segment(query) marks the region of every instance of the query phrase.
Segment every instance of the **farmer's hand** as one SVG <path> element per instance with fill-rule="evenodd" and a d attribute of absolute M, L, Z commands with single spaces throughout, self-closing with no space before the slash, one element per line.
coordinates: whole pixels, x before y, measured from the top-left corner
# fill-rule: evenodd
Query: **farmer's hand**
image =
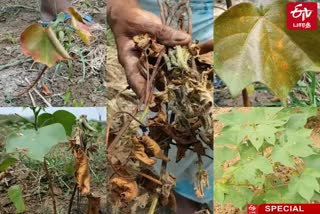
<path fill-rule="evenodd" d="M 200 55 L 203 54 L 205 54 L 209 52 L 213 51 L 214 47 L 214 45 L 213 40 L 210 40 L 199 44 L 200 51 Z"/>
<path fill-rule="evenodd" d="M 71 5 L 68 0 L 40 0 L 40 11 L 42 19 L 42 21 L 46 22 L 51 21 L 55 19 L 57 14 L 58 14 L 61 12 L 68 12 L 68 8 L 72 6 Z"/>
<path fill-rule="evenodd" d="M 162 24 L 160 18 L 153 14 L 140 8 L 136 0 L 108 0 L 107 5 L 107 10 L 108 22 L 114 34 L 118 51 L 118 57 L 120 64 L 124 67 L 128 83 L 133 90 L 140 98 L 144 98 L 145 92 L 146 79 L 139 72 L 138 64 L 141 52 L 135 48 L 135 44 L 132 38 L 136 35 L 147 33 L 156 37 L 158 42 L 168 46 L 181 45 L 187 44 L 191 41 L 191 37 L 186 33 L 175 30 Z"/>

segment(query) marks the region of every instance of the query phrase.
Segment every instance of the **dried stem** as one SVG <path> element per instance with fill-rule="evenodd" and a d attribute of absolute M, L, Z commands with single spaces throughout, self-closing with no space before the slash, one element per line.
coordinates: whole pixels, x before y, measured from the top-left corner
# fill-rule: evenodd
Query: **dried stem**
<path fill-rule="evenodd" d="M 53 205 L 53 213 L 56 214 L 57 214 L 56 203 L 56 202 L 55 198 L 52 184 L 51 177 L 48 170 L 47 162 L 44 158 L 44 167 L 48 180 L 49 187 L 52 199 Z"/>
<path fill-rule="evenodd" d="M 71 198 L 70 199 L 68 210 L 68 214 L 71 214 L 72 205 L 73 203 L 74 197 L 77 191 L 78 184 L 75 184 L 72 194 Z"/>
<path fill-rule="evenodd" d="M 49 67 L 45 65 L 41 72 L 37 77 L 33 83 L 25 90 L 17 95 L 15 96 L 18 97 L 19 97 L 30 91 L 39 81 L 45 72 L 48 68 Z"/>

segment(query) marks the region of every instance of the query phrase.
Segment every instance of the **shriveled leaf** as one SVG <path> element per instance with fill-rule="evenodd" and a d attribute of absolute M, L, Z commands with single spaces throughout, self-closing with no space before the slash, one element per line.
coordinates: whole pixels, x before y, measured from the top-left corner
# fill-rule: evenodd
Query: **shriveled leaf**
<path fill-rule="evenodd" d="M 77 33 L 85 44 L 88 45 L 90 45 L 92 41 L 93 37 L 93 36 L 90 31 L 89 26 L 86 24 L 81 16 L 74 8 L 70 7 L 68 10 L 71 15 L 71 22 Z"/>
<path fill-rule="evenodd" d="M 52 67 L 57 61 L 71 59 L 71 58 L 57 38 L 55 32 L 49 27 L 43 27 L 38 24 L 33 24 L 26 29 L 21 35 L 21 39 L 22 51 L 25 55 L 31 56 L 34 60 L 34 61 L 42 63 L 48 66 L 48 67 Z"/>
<path fill-rule="evenodd" d="M 148 195 L 150 194 L 146 193 L 142 195 L 141 195 L 136 198 L 135 198 L 134 202 L 135 201 L 132 207 L 131 208 L 131 213 L 137 213 L 137 209 L 139 208 L 144 209 L 147 205 L 149 201 L 150 196 Z"/>
<path fill-rule="evenodd" d="M 65 130 L 61 124 L 56 123 L 51 125 L 40 128 L 38 131 L 34 130 L 23 130 L 16 133 L 11 134 L 8 138 L 5 146 L 8 153 L 21 152 L 25 152 L 28 157 L 34 160 L 43 161 L 44 156 L 52 149 L 52 147 L 67 140 Z"/>
<path fill-rule="evenodd" d="M 131 180 L 121 177 L 116 177 L 112 179 L 111 179 L 109 183 L 110 183 L 112 190 L 111 190 L 117 198 L 116 200 L 118 199 L 122 201 L 129 202 L 133 201 L 138 196 L 139 192 L 138 186 L 135 180 Z"/>
<path fill-rule="evenodd" d="M 22 192 L 22 190 L 20 186 L 18 185 L 13 185 L 15 186 L 11 186 L 8 190 L 8 195 L 10 199 L 13 203 L 16 209 L 16 213 L 23 213 L 26 209 L 26 208 L 23 197 Z"/>
<path fill-rule="evenodd" d="M 133 157 L 143 163 L 150 166 L 154 165 L 156 162 L 156 161 L 150 158 L 145 152 L 145 148 L 143 144 L 141 143 L 137 137 L 133 137 L 132 140 L 134 150 L 133 153 Z"/>
<path fill-rule="evenodd" d="M 90 193 L 90 182 L 89 165 L 88 160 L 85 153 L 80 149 L 76 150 L 74 150 L 74 155 L 76 159 L 75 167 L 75 173 L 76 181 L 80 189 L 82 195 L 86 195 L 86 194 Z"/>
<path fill-rule="evenodd" d="M 153 156 L 164 161 L 169 161 L 169 158 L 164 155 L 160 147 L 157 142 L 156 142 L 148 136 L 143 136 L 142 139 L 142 143 L 144 144 L 146 152 L 152 156 Z"/>
<path fill-rule="evenodd" d="M 219 76 L 227 85 L 232 95 L 236 97 L 245 87 L 254 82 L 261 82 L 268 86 L 275 94 L 278 97 L 284 101 L 290 91 L 300 78 L 303 72 L 309 71 L 320 72 L 320 28 L 312 31 L 291 31 L 287 29 L 286 22 L 286 8 L 287 0 L 279 0 L 267 6 L 260 8 L 251 3 L 244 3 L 236 5 L 224 13 L 215 20 L 215 71 Z"/>

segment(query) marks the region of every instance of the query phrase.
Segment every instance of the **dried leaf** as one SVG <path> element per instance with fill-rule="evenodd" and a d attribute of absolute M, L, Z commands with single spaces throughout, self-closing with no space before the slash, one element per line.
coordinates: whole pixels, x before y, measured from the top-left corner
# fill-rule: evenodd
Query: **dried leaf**
<path fill-rule="evenodd" d="M 121 177 L 116 177 L 112 179 L 109 182 L 112 188 L 111 191 L 122 201 L 126 202 L 130 202 L 132 201 L 138 196 L 139 192 L 138 186 L 135 180 L 131 180 Z"/>
<path fill-rule="evenodd" d="M 90 45 L 93 39 L 93 35 L 91 34 L 89 26 L 85 23 L 82 17 L 74 8 L 70 7 L 68 10 L 71 15 L 71 22 L 77 33 L 85 44 L 88 45 Z"/>
<path fill-rule="evenodd" d="M 133 137 L 132 140 L 133 146 L 134 148 L 133 157 L 143 163 L 149 166 L 155 165 L 156 161 L 150 158 L 145 152 L 145 148 L 143 144 L 139 141 L 137 137 Z"/>
<path fill-rule="evenodd" d="M 49 89 L 47 85 L 43 85 L 42 88 L 42 93 L 47 96 L 52 96 L 53 94 L 54 93 L 50 90 Z"/>
<path fill-rule="evenodd" d="M 76 159 L 75 168 L 75 173 L 76 181 L 80 189 L 81 194 L 84 195 L 90 193 L 90 178 L 89 169 L 88 160 L 85 153 L 80 149 L 76 150 L 73 151 L 73 152 Z"/>
<path fill-rule="evenodd" d="M 57 38 L 53 30 L 49 27 L 45 28 L 38 24 L 33 24 L 26 29 L 21 35 L 21 39 L 22 51 L 25 55 L 31 56 L 34 60 L 34 61 L 42 63 L 48 66 L 48 67 L 52 67 L 57 61 L 71 59 L 71 58 Z"/>
<path fill-rule="evenodd" d="M 146 49 L 150 44 L 151 40 L 151 38 L 149 34 L 140 34 L 142 35 L 137 35 L 133 37 L 133 41 L 135 42 L 136 47 L 142 50 Z"/>
<path fill-rule="evenodd" d="M 208 174 L 206 170 L 200 169 L 197 173 L 196 178 L 195 191 L 196 197 L 200 198 L 204 198 L 204 189 L 208 187 L 209 187 L 209 178 Z"/>
<path fill-rule="evenodd" d="M 139 196 L 133 201 L 135 201 L 131 208 L 131 213 L 133 213 L 133 214 L 137 212 L 137 208 L 140 207 L 138 208 L 144 209 L 147 205 L 149 201 L 150 196 L 148 195 L 150 194 L 146 193 L 144 194 Z"/>
<path fill-rule="evenodd" d="M 143 136 L 142 139 L 142 143 L 143 143 L 145 147 L 146 153 L 153 157 L 153 156 L 164 161 L 169 161 L 168 157 L 165 156 L 162 151 L 160 147 L 157 142 L 156 142 L 148 136 Z"/>

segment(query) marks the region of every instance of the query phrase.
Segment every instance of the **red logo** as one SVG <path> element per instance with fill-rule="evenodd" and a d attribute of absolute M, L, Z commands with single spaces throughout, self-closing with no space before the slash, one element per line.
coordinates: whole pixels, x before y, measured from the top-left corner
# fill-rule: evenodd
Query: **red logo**
<path fill-rule="evenodd" d="M 287 26 L 289 30 L 316 30 L 318 26 L 318 4 L 315 2 L 289 2 L 287 5 Z"/>
<path fill-rule="evenodd" d="M 248 204 L 247 207 L 247 214 L 258 214 L 258 205 L 250 204 Z"/>

